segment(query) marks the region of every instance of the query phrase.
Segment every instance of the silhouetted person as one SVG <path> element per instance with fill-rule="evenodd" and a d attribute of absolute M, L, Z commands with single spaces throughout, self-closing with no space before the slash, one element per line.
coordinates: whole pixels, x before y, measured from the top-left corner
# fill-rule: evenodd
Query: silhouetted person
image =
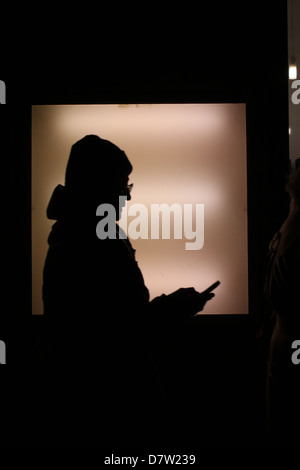
<path fill-rule="evenodd" d="M 300 299 L 299 295 L 300 287 L 300 168 L 291 175 L 286 188 L 290 196 L 290 212 L 279 231 L 274 236 L 269 247 L 269 262 L 267 272 L 265 289 L 267 298 L 273 310 L 273 320 L 275 324 L 270 341 L 268 364 L 267 389 L 267 408 L 270 434 L 272 446 L 277 449 L 298 448 L 300 440 L 300 365 L 295 365 L 292 361 L 292 355 L 295 350 L 291 348 L 293 341 L 300 339 Z"/>
<path fill-rule="evenodd" d="M 67 391 L 66 406 L 70 407 L 68 399 L 74 402 L 74 414 L 85 422 L 85 427 L 89 427 L 88 416 L 96 425 L 96 431 L 102 427 L 101 437 L 92 436 L 91 440 L 100 446 L 103 439 L 112 445 L 130 441 L 133 447 L 138 443 L 147 445 L 147 431 L 152 436 L 159 433 L 160 427 L 157 414 L 160 400 L 160 390 L 152 359 L 151 352 L 155 347 L 155 331 L 168 321 L 175 321 L 178 317 L 195 315 L 214 294 L 199 294 L 193 288 L 181 289 L 170 295 L 163 295 L 149 302 L 149 293 L 135 258 L 135 252 L 128 239 L 119 238 L 120 230 L 116 222 L 116 239 L 98 239 L 95 229 L 99 218 L 95 216 L 97 207 L 104 202 L 116 207 L 116 219 L 120 219 L 119 206 L 119 195 L 125 196 L 130 200 L 129 176 L 132 167 L 125 153 L 112 143 L 93 135 L 87 135 L 72 146 L 65 177 L 65 186 L 58 186 L 54 191 L 47 210 L 48 218 L 56 220 L 48 239 L 49 248 L 44 268 L 43 297 L 49 348 L 45 356 L 45 363 L 55 377 L 59 376 Z"/>

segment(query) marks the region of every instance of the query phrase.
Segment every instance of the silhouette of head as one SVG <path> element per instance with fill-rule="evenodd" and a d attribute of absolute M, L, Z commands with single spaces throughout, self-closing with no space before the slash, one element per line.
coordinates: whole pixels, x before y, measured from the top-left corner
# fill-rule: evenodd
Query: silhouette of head
<path fill-rule="evenodd" d="M 96 135 L 87 135 L 72 146 L 66 170 L 65 179 L 65 187 L 71 194 L 89 201 L 93 200 L 96 205 L 103 203 L 109 203 L 117 207 L 119 200 L 119 195 L 126 195 L 127 199 L 131 199 L 127 189 L 128 177 L 132 170 L 132 166 L 124 152 L 114 144 L 107 140 L 102 139 Z"/>

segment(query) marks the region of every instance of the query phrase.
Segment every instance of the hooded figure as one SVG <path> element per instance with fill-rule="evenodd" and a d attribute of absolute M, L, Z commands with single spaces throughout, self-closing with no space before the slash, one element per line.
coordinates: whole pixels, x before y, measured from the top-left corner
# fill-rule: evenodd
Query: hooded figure
<path fill-rule="evenodd" d="M 149 295 L 140 270 L 135 260 L 134 251 L 127 239 L 119 239 L 119 226 L 115 224 L 117 240 L 108 238 L 101 240 L 96 237 L 95 227 L 99 218 L 94 215 L 99 204 L 109 204 L 116 209 L 116 221 L 119 217 L 119 195 L 125 195 L 129 201 L 130 196 L 127 186 L 132 167 L 125 153 L 113 144 L 94 135 L 88 135 L 73 145 L 67 166 L 65 180 L 65 187 L 59 186 L 55 189 L 47 209 L 48 218 L 57 220 L 53 227 L 48 240 L 49 248 L 45 264 L 43 290 L 44 313 L 50 322 L 55 318 L 62 324 L 68 322 L 68 329 L 72 323 L 82 329 L 87 322 L 88 328 L 109 323 L 118 324 L 126 319 L 126 323 L 137 314 L 137 308 L 148 303 Z M 127 317 L 128 308 L 130 304 L 131 317 Z"/>
<path fill-rule="evenodd" d="M 293 342 L 300 339 L 300 305 L 299 298 L 300 274 L 300 168 L 291 175 L 286 188 L 290 196 L 290 212 L 280 229 L 274 236 L 270 243 L 269 250 L 269 261 L 266 275 L 265 290 L 266 298 L 273 312 L 272 319 L 274 324 L 269 345 L 267 379 L 267 402 L 268 422 L 270 434 L 271 444 L 275 449 L 293 449 L 298 448 L 300 436 L 299 430 L 300 410 L 299 400 L 300 390 L 300 366 L 293 360 L 294 356 L 299 357 L 300 353 L 293 349 Z"/>
<path fill-rule="evenodd" d="M 121 236 L 117 221 L 121 215 L 119 211 L 119 195 L 131 200 L 128 180 L 132 167 L 125 153 L 112 143 L 94 135 L 87 135 L 72 146 L 65 177 L 65 187 L 59 186 L 55 189 L 47 209 L 48 218 L 56 220 L 48 239 L 49 247 L 44 267 L 43 282 L 43 299 L 49 348 L 44 361 L 54 374 L 54 383 L 58 380 L 60 390 L 67 390 L 65 403 L 70 411 L 75 408 L 85 422 L 88 416 L 102 424 L 101 440 L 105 436 L 110 445 L 128 438 L 136 446 L 140 440 L 145 446 L 149 435 L 157 437 L 163 426 L 157 422 L 161 400 L 160 389 L 150 353 L 155 343 L 155 332 L 166 320 L 180 312 L 192 315 L 201 310 L 213 294 L 199 294 L 193 289 L 181 289 L 167 296 L 163 294 L 149 303 L 149 293 L 135 258 L 135 252 L 128 239 Z M 116 209 L 116 237 L 98 239 L 94 227 L 100 219 L 94 215 L 99 204 L 109 204 Z"/>

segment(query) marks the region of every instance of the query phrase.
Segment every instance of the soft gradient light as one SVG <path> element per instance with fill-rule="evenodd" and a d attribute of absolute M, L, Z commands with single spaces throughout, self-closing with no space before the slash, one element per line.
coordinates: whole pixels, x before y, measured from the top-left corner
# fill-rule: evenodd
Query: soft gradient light
<path fill-rule="evenodd" d="M 293 80 L 297 79 L 297 68 L 296 64 L 291 64 L 289 67 L 289 79 Z"/>
<path fill-rule="evenodd" d="M 202 250 L 190 251 L 185 249 L 186 239 L 137 239 L 132 241 L 139 264 L 152 298 L 163 293 L 169 293 L 178 288 L 192 286 L 201 291 L 218 279 L 222 282 L 216 291 L 216 297 L 206 305 L 204 313 L 238 314 L 248 312 L 247 208 L 246 141 L 246 112 L 244 104 L 169 104 L 133 105 L 76 105 L 32 106 L 32 266 L 33 314 L 43 313 L 41 292 L 43 265 L 47 250 L 47 238 L 53 222 L 46 219 L 46 208 L 53 189 L 58 184 L 64 184 L 65 169 L 72 144 L 87 134 L 96 134 L 113 142 L 125 151 L 134 167 L 129 181 L 134 183 L 131 200 L 128 204 L 126 210 L 133 204 L 144 204 L 151 213 L 151 204 L 204 204 L 204 244 Z M 128 215 L 128 223 L 135 217 Z"/>

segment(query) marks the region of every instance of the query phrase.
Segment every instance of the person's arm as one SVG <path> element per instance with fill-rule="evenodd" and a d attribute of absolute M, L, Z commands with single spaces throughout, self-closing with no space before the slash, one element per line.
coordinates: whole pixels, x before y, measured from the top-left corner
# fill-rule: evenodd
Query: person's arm
<path fill-rule="evenodd" d="M 163 321 L 166 320 L 170 321 L 174 319 L 188 318 L 195 315 L 199 312 L 202 311 L 207 301 L 214 297 L 214 295 L 211 291 L 207 290 L 201 293 L 197 292 L 194 288 L 181 288 L 176 291 L 168 295 L 164 294 L 152 300 L 147 307 L 147 313 L 151 319 L 159 320 Z"/>

